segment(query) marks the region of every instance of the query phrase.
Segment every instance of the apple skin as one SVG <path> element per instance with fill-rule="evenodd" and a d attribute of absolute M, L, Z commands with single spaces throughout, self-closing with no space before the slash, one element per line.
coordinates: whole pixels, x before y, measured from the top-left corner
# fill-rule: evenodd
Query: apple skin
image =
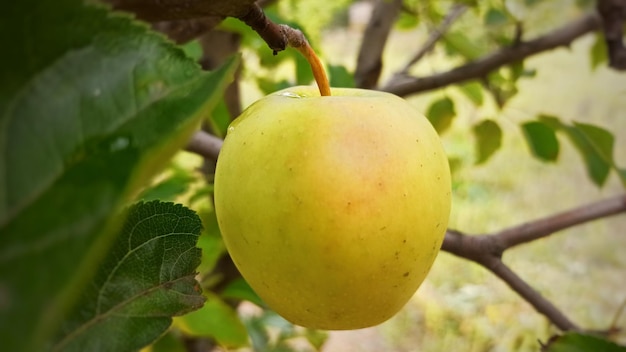
<path fill-rule="evenodd" d="M 335 88 L 330 97 L 320 97 L 315 87 L 299 86 L 273 93 L 252 104 L 230 126 L 218 159 L 214 187 L 216 214 L 223 238 L 234 263 L 255 292 L 274 310 L 292 323 L 306 327 L 331 330 L 357 329 L 376 325 L 390 318 L 405 305 L 425 278 L 440 248 L 447 227 L 451 203 L 451 185 L 448 161 L 438 135 L 427 119 L 403 99 L 388 93 L 356 89 Z"/>

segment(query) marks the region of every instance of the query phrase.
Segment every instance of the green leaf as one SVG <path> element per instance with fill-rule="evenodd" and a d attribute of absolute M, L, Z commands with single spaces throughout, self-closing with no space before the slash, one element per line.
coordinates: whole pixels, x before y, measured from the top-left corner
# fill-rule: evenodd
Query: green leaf
<path fill-rule="evenodd" d="M 573 126 L 583 134 L 587 140 L 598 154 L 601 157 L 608 163 L 613 164 L 613 159 L 614 137 L 608 130 L 590 124 L 575 122 L 574 120 Z"/>
<path fill-rule="evenodd" d="M 328 69 L 329 78 L 331 87 L 339 87 L 354 88 L 355 86 L 354 76 L 347 70 L 345 66 L 337 65 L 328 65 L 327 69 Z"/>
<path fill-rule="evenodd" d="M 476 138 L 476 147 L 478 156 L 476 164 L 481 164 L 487 161 L 501 146 L 502 132 L 498 124 L 492 120 L 485 120 L 473 127 L 473 131 Z"/>
<path fill-rule="evenodd" d="M 607 62 L 608 58 L 606 41 L 603 34 L 599 33 L 596 33 L 594 43 L 590 49 L 590 61 L 592 70 L 595 70 L 599 65 Z"/>
<path fill-rule="evenodd" d="M 556 336 L 552 337 L 549 343 L 542 347 L 542 352 L 587 352 L 591 351 L 612 352 L 626 352 L 626 347 L 618 345 L 612 342 L 597 336 L 589 335 L 578 333 L 567 333 L 561 336 Z"/>
<path fill-rule="evenodd" d="M 162 181 L 144 190 L 137 199 L 145 201 L 159 200 L 164 201 L 175 201 L 176 198 L 189 190 L 190 184 L 194 179 L 187 171 L 171 166 L 173 174 Z"/>
<path fill-rule="evenodd" d="M 324 344 L 327 341 L 328 337 L 328 333 L 324 331 L 320 330 L 310 329 L 306 329 L 304 335 L 308 342 L 314 347 L 316 351 L 321 351 Z"/>
<path fill-rule="evenodd" d="M 496 27 L 501 26 L 507 24 L 509 20 L 507 14 L 503 11 L 499 9 L 494 8 L 490 8 L 486 13 L 484 17 L 484 26 Z"/>
<path fill-rule="evenodd" d="M 313 73 L 311 67 L 309 63 L 303 55 L 294 55 L 295 62 L 296 76 L 296 85 L 307 85 L 311 83 L 314 79 Z"/>
<path fill-rule="evenodd" d="M 194 212 L 180 205 L 153 201 L 148 203 L 140 202 L 129 208 L 126 221 L 109 254 L 101 264 L 92 282 L 85 288 L 73 313 L 64 323 L 60 336 L 53 349 L 67 351 L 92 351 L 100 349 L 112 351 L 131 351 L 145 346 L 157 339 L 171 325 L 173 315 L 180 315 L 199 308 L 205 302 L 195 277 L 201 257 L 200 249 L 195 247 L 202 228 L 200 219 Z"/>
<path fill-rule="evenodd" d="M 477 44 L 475 40 L 472 40 L 463 33 L 459 31 L 450 31 L 445 34 L 443 38 L 446 45 L 447 52 L 450 54 L 458 54 L 470 61 L 480 58 L 481 56 L 485 54 L 485 49 L 481 47 Z"/>
<path fill-rule="evenodd" d="M 233 280 L 226 286 L 222 292 L 222 297 L 238 300 L 244 300 L 249 301 L 255 304 L 260 307 L 264 307 L 266 305 L 262 300 L 243 278 L 238 278 Z"/>
<path fill-rule="evenodd" d="M 176 319 L 176 325 L 188 335 L 196 337 L 210 337 L 216 340 L 221 346 L 229 348 L 236 348 L 248 345 L 248 333 L 243 323 L 239 318 L 235 310 L 221 300 L 217 295 L 207 294 L 207 300 L 203 307 L 198 310 L 177 318 Z"/>
<path fill-rule="evenodd" d="M 12 3 L 0 12 L 0 46 L 12 49 L 4 55 L 0 71 L 0 203 L 0 284 L 5 303 L 0 309 L 0 331 L 7 332 L 2 348 L 12 351 L 40 351 L 52 336 L 114 241 L 122 219 L 110 217 L 152 177 L 187 140 L 189 136 L 215 104 L 232 75 L 238 60 L 233 60 L 215 73 L 206 73 L 167 40 L 125 15 L 114 14 L 99 6 L 85 4 L 78 0 L 62 0 L 51 2 L 27 0 Z"/>
<path fill-rule="evenodd" d="M 572 126 L 563 123 L 556 117 L 544 115 L 540 115 L 537 119 L 554 129 L 564 132 L 568 138 L 576 148 L 583 159 L 589 176 L 594 183 L 598 186 L 602 186 L 605 182 L 609 174 L 612 167 L 615 167 L 612 160 L 613 136 L 608 132 L 598 127 L 585 124 L 576 123 Z"/>
<path fill-rule="evenodd" d="M 475 81 L 470 81 L 470 82 L 458 85 L 459 89 L 477 106 L 482 106 L 484 100 L 483 97 L 483 89 L 481 84 Z"/>
<path fill-rule="evenodd" d="M 554 129 L 542 122 L 538 121 L 531 121 L 523 124 L 522 129 L 525 138 L 533 154 L 538 158 L 544 161 L 556 161 L 559 154 L 559 143 Z"/>
<path fill-rule="evenodd" d="M 215 213 L 213 209 L 199 211 L 204 227 L 203 236 L 201 236 L 198 245 L 202 250 L 202 262 L 199 268 L 200 274 L 206 274 L 212 271 L 219 259 L 226 250 L 225 246 L 222 239 L 218 225 Z"/>
<path fill-rule="evenodd" d="M 171 330 L 162 336 L 150 346 L 149 352 L 188 352 L 183 340 L 175 334 Z"/>
<path fill-rule="evenodd" d="M 564 130 L 569 138 L 582 156 L 586 165 L 588 174 L 594 183 L 599 186 L 603 185 L 608 177 L 611 168 L 611 164 L 605 160 L 601 153 L 599 153 L 595 146 L 581 130 L 575 127 L 566 126 Z"/>
<path fill-rule="evenodd" d="M 456 115 L 454 108 L 454 102 L 448 97 L 444 97 L 432 103 L 429 108 L 427 112 L 427 116 L 429 120 L 436 130 L 440 134 L 449 128 L 451 124 L 453 119 Z"/>

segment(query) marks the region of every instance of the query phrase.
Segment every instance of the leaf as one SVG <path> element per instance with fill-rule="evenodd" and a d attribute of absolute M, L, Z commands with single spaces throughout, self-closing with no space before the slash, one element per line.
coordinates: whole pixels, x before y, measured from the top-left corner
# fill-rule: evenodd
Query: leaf
<path fill-rule="evenodd" d="M 559 143 L 554 129 L 542 122 L 538 121 L 531 121 L 523 124 L 522 129 L 525 138 L 533 154 L 538 158 L 544 161 L 551 161 L 553 162 L 557 160 L 559 153 Z"/>
<path fill-rule="evenodd" d="M 331 87 L 339 87 L 354 88 L 355 86 L 354 76 L 347 70 L 345 66 L 337 65 L 328 65 L 328 70 L 329 78 Z"/>
<path fill-rule="evenodd" d="M 243 323 L 237 315 L 236 311 L 221 300 L 218 296 L 211 294 L 207 294 L 207 300 L 202 308 L 181 317 L 176 318 L 176 324 L 180 328 L 188 335 L 195 337 L 210 337 L 215 339 L 221 346 L 229 348 L 236 348 L 248 345 L 248 333 Z"/>
<path fill-rule="evenodd" d="M 159 200 L 164 201 L 173 201 L 182 194 L 188 191 L 191 182 L 194 181 L 194 177 L 190 175 L 187 171 L 181 169 L 177 169 L 176 166 L 171 166 L 173 174 L 162 181 L 144 190 L 137 199 L 145 201 Z"/>
<path fill-rule="evenodd" d="M 492 120 L 485 120 L 474 126 L 473 131 L 476 138 L 476 147 L 478 156 L 476 164 L 481 164 L 487 161 L 501 146 L 502 132 L 498 124 Z"/>
<path fill-rule="evenodd" d="M 427 114 L 428 119 L 437 131 L 440 134 L 449 128 L 456 114 L 454 108 L 454 102 L 448 97 L 444 97 L 432 103 L 429 108 Z"/>
<path fill-rule="evenodd" d="M 507 24 L 509 20 L 507 14 L 503 11 L 499 9 L 493 8 L 489 8 L 484 17 L 484 26 L 496 27 L 501 26 Z"/>
<path fill-rule="evenodd" d="M 576 127 L 566 126 L 564 130 L 569 138 L 582 156 L 586 165 L 588 174 L 594 183 L 598 186 L 602 186 L 608 177 L 611 168 L 611 164 L 607 162 L 601 154 L 600 154 L 582 131 Z"/>
<path fill-rule="evenodd" d="M 480 58 L 481 56 L 485 54 L 485 49 L 481 47 L 477 44 L 475 40 L 471 40 L 463 33 L 459 31 L 450 31 L 445 34 L 443 38 L 446 45 L 447 53 L 450 54 L 454 54 L 458 53 L 465 58 L 470 61 Z"/>
<path fill-rule="evenodd" d="M 140 202 L 130 207 L 126 221 L 109 254 L 101 264 L 92 282 L 86 287 L 73 313 L 65 322 L 58 340 L 52 349 L 67 351 L 94 351 L 100 349 L 112 351 L 132 351 L 147 345 L 157 339 L 170 326 L 173 315 L 180 315 L 202 307 L 204 300 L 195 276 L 201 257 L 200 249 L 195 247 L 203 225 L 194 212 L 180 205 L 153 201 L 148 203 Z"/>
<path fill-rule="evenodd" d="M 313 72 L 309 63 L 303 55 L 294 55 L 295 62 L 296 76 L 296 85 L 307 85 L 311 83 L 314 79 Z"/>
<path fill-rule="evenodd" d="M 613 164 L 613 159 L 614 137 L 608 130 L 590 124 L 575 122 L 574 120 L 573 126 L 582 133 L 598 154 L 608 163 Z"/>
<path fill-rule="evenodd" d="M 77 0 L 62 0 L 51 2 L 27 0 L 12 3 L 0 12 L 0 46 L 12 49 L 2 57 L 0 91 L 0 233 L 0 285 L 5 304 L 0 311 L 0 331 L 6 332 L 2 349 L 13 351 L 40 351 L 52 336 L 114 241 L 122 219 L 111 216 L 166 164 L 217 101 L 227 82 L 231 80 L 237 60 L 232 60 L 217 72 L 207 73 L 164 38 L 126 16 Z"/>
<path fill-rule="evenodd" d="M 590 49 L 590 61 L 592 70 L 595 70 L 599 65 L 607 62 L 608 58 L 606 41 L 603 34 L 597 33 L 595 36 L 595 40 L 593 44 Z"/>
<path fill-rule="evenodd" d="M 183 340 L 178 336 L 176 336 L 171 330 L 162 336 L 149 347 L 141 350 L 140 352 L 188 352 Z"/>
<path fill-rule="evenodd" d="M 555 336 L 551 338 L 547 345 L 542 347 L 542 352 L 587 352 L 591 351 L 614 352 L 626 352 L 626 347 L 618 345 L 610 341 L 601 338 L 596 336 L 578 333 L 567 333 L 561 336 Z"/>
<path fill-rule="evenodd" d="M 238 300 L 244 300 L 249 301 L 255 304 L 260 307 L 264 307 L 266 305 L 262 300 L 243 278 L 238 278 L 233 280 L 226 286 L 222 292 L 222 297 Z"/>
<path fill-rule="evenodd" d="M 538 120 L 546 124 L 552 128 L 564 132 L 568 138 L 576 148 L 583 159 L 589 176 L 594 183 L 598 186 L 602 186 L 605 182 L 610 172 L 611 168 L 615 166 L 612 160 L 612 156 L 613 137 L 609 132 L 594 126 L 584 124 L 576 123 L 572 126 L 563 123 L 556 117 L 544 115 L 539 115 Z M 608 161 L 606 153 L 611 156 Z"/>
<path fill-rule="evenodd" d="M 484 100 L 483 97 L 483 89 L 480 83 L 474 81 L 458 85 L 459 89 L 477 106 L 482 106 Z"/>

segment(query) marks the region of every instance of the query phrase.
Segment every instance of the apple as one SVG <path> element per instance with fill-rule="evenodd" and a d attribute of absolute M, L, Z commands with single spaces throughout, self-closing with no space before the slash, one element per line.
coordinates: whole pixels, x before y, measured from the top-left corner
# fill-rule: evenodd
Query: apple
<path fill-rule="evenodd" d="M 214 183 L 215 211 L 225 244 L 235 264 L 245 279 L 267 305 L 292 323 L 306 327 L 331 330 L 357 329 L 376 325 L 390 318 L 404 306 L 424 280 L 439 250 L 447 227 L 451 203 L 451 182 L 447 158 L 438 135 L 427 119 L 406 101 L 394 95 L 382 92 L 357 89 L 332 89 L 332 96 L 320 96 L 315 87 L 299 86 L 276 92 L 259 100 L 243 112 L 229 127 L 217 164 Z"/>

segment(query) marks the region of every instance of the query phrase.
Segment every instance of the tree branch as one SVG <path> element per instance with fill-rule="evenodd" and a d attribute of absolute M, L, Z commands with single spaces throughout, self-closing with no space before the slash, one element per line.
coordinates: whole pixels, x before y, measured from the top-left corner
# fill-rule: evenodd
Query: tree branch
<path fill-rule="evenodd" d="M 455 230 L 448 230 L 443 242 L 442 250 L 463 258 L 474 261 L 491 271 L 502 280 L 540 313 L 547 317 L 556 326 L 562 330 L 578 330 L 579 328 L 573 323 L 557 308 L 512 271 L 502 262 L 501 258 L 505 250 L 520 244 L 525 243 L 545 237 L 557 231 L 587 222 L 621 213 L 626 213 L 626 194 L 596 202 L 510 228 L 491 234 L 479 236 L 467 235 Z"/>
<path fill-rule="evenodd" d="M 374 88 L 377 84 L 382 68 L 382 55 L 385 45 L 393 24 L 398 15 L 402 5 L 402 0 L 396 0 L 391 1 L 383 0 L 378 0 L 372 12 L 372 16 L 364 32 L 362 41 L 357 60 L 357 65 L 354 77 L 356 86 L 360 88 Z"/>
<path fill-rule="evenodd" d="M 502 250 L 547 236 L 555 232 L 590 221 L 624 212 L 626 212 L 626 194 L 624 194 L 566 211 L 540 219 L 509 228 L 490 235 Z"/>
<path fill-rule="evenodd" d="M 618 70 L 626 70 L 626 48 L 623 42 L 623 30 L 626 19 L 626 0 L 597 0 L 597 8 L 598 12 L 602 18 L 602 26 L 607 47 L 609 62 L 609 66 Z"/>
<path fill-rule="evenodd" d="M 522 298 L 533 306 L 535 310 L 547 317 L 553 324 L 563 331 L 576 330 L 581 330 L 578 326 L 572 322 L 554 305 L 533 288 L 524 280 L 503 263 L 501 259 L 490 257 L 483 265 L 495 274 L 499 278 L 505 282 L 513 291 L 519 294 Z"/>
<path fill-rule="evenodd" d="M 457 3 L 456 2 L 438 27 L 433 30 L 423 46 L 404 67 L 399 73 L 403 75 L 407 75 L 410 68 L 425 56 L 429 52 L 433 49 L 436 43 L 441 39 L 457 18 L 458 18 L 468 9 L 467 5 L 461 3 Z"/>
<path fill-rule="evenodd" d="M 218 155 L 223 144 L 223 140 L 204 131 L 201 130 L 194 133 L 184 150 L 195 153 L 207 159 L 217 160 Z"/>
<path fill-rule="evenodd" d="M 168 0 L 164 1 L 146 0 L 101 0 L 107 3 L 111 4 L 114 9 L 133 13 L 139 18 L 148 22 L 197 19 L 198 18 L 215 16 L 220 17 L 238 17 L 244 15 L 248 10 L 250 6 L 254 4 L 255 0 L 213 0 L 209 1 L 203 0 Z"/>
<path fill-rule="evenodd" d="M 524 59 L 535 54 L 562 46 L 568 45 L 577 38 L 592 31 L 597 30 L 600 26 L 600 18 L 595 12 L 584 16 L 550 33 L 528 42 L 522 42 L 515 46 L 505 48 L 477 60 L 443 73 L 421 78 L 406 76 L 396 76 L 385 86 L 380 89 L 401 96 L 405 96 L 424 91 L 440 88 L 448 85 L 482 77 L 498 68 Z"/>

